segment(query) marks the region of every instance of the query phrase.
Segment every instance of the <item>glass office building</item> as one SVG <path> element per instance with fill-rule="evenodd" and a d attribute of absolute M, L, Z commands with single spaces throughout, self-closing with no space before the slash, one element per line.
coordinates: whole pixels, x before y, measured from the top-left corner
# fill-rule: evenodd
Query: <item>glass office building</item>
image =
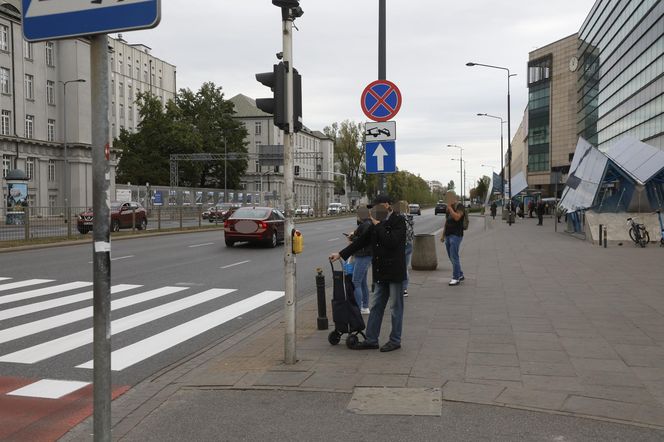
<path fill-rule="evenodd" d="M 604 151 L 626 134 L 660 149 L 664 149 L 664 0 L 597 0 L 579 31 L 578 59 L 579 71 L 577 134 Z"/>

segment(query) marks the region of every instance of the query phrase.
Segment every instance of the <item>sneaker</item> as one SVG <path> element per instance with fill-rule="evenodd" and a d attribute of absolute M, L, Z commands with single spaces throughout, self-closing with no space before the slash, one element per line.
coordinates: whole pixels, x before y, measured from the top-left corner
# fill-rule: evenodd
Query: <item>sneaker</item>
<path fill-rule="evenodd" d="M 396 350 L 402 347 L 400 346 L 402 345 L 392 342 L 393 341 L 388 341 L 385 345 L 380 348 L 380 352 L 388 352 Z"/>
<path fill-rule="evenodd" d="M 404 290 L 403 295 L 404 297 L 408 297 L 408 291 L 406 290 Z"/>
<path fill-rule="evenodd" d="M 465 276 L 463 275 L 461 276 L 460 276 L 458 280 L 460 281 L 460 282 L 465 280 Z"/>
<path fill-rule="evenodd" d="M 361 314 L 368 314 L 370 313 L 370 309 L 368 308 L 362 308 L 361 310 Z"/>
<path fill-rule="evenodd" d="M 448 284 L 450 286 L 454 286 L 459 285 L 460 281 L 456 279 L 451 279 Z"/>
<path fill-rule="evenodd" d="M 351 348 L 355 350 L 357 350 L 378 349 L 379 347 L 378 343 L 369 343 L 365 340 L 366 341 L 359 342 L 352 346 Z"/>

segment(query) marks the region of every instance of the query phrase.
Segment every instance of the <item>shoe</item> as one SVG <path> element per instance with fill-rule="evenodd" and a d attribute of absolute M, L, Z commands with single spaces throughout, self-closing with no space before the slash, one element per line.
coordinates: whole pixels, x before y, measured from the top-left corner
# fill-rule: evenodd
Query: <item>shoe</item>
<path fill-rule="evenodd" d="M 385 345 L 380 348 L 380 352 L 388 352 L 396 350 L 402 347 L 400 346 L 402 345 L 395 343 L 391 342 L 393 341 L 388 341 Z"/>
<path fill-rule="evenodd" d="M 368 308 L 362 308 L 361 310 L 361 314 L 368 314 L 370 313 L 370 309 Z"/>
<path fill-rule="evenodd" d="M 461 275 L 463 276 L 460 276 L 458 280 L 460 281 L 460 282 L 465 280 L 465 276 Z"/>
<path fill-rule="evenodd" d="M 408 297 L 408 291 L 406 290 L 404 290 L 403 295 L 404 297 Z"/>
<path fill-rule="evenodd" d="M 450 286 L 454 286 L 459 285 L 460 281 L 456 279 L 451 279 L 448 284 Z"/>
<path fill-rule="evenodd" d="M 365 340 L 366 341 L 359 342 L 352 346 L 351 348 L 355 350 L 363 350 L 374 349 L 378 349 L 379 347 L 378 343 L 369 343 Z"/>

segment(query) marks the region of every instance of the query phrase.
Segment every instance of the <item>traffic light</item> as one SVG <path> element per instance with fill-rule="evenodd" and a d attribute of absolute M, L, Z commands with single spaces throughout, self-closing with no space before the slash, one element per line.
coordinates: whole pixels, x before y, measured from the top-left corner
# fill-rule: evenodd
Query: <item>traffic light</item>
<path fill-rule="evenodd" d="M 294 127 L 293 132 L 296 133 L 301 130 L 303 125 L 302 120 L 302 100 L 301 81 L 301 77 L 297 70 L 298 69 L 293 69 L 293 117 Z"/>
<path fill-rule="evenodd" d="M 287 130 L 286 101 L 285 93 L 286 87 L 286 77 L 285 66 L 283 62 L 273 65 L 273 72 L 258 73 L 256 76 L 257 81 L 270 88 L 274 93 L 272 98 L 260 98 L 256 100 L 256 106 L 261 110 L 274 116 L 274 124 L 282 130 Z"/>
<path fill-rule="evenodd" d="M 299 6 L 299 0 L 272 0 L 273 5 L 280 7 L 293 8 L 295 8 Z"/>

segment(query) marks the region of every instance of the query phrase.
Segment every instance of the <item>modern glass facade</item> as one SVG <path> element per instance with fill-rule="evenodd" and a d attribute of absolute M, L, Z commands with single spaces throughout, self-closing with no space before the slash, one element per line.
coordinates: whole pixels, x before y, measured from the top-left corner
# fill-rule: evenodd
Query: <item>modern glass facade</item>
<path fill-rule="evenodd" d="M 549 171 L 550 159 L 550 107 L 551 77 L 552 73 L 551 64 L 552 60 L 551 55 L 543 58 L 531 61 L 528 65 L 528 85 L 529 91 L 528 114 L 528 173 Z"/>
<path fill-rule="evenodd" d="M 664 0 L 597 0 L 579 32 L 579 105 L 577 134 L 603 150 L 623 136 L 629 135 L 664 150 Z"/>

